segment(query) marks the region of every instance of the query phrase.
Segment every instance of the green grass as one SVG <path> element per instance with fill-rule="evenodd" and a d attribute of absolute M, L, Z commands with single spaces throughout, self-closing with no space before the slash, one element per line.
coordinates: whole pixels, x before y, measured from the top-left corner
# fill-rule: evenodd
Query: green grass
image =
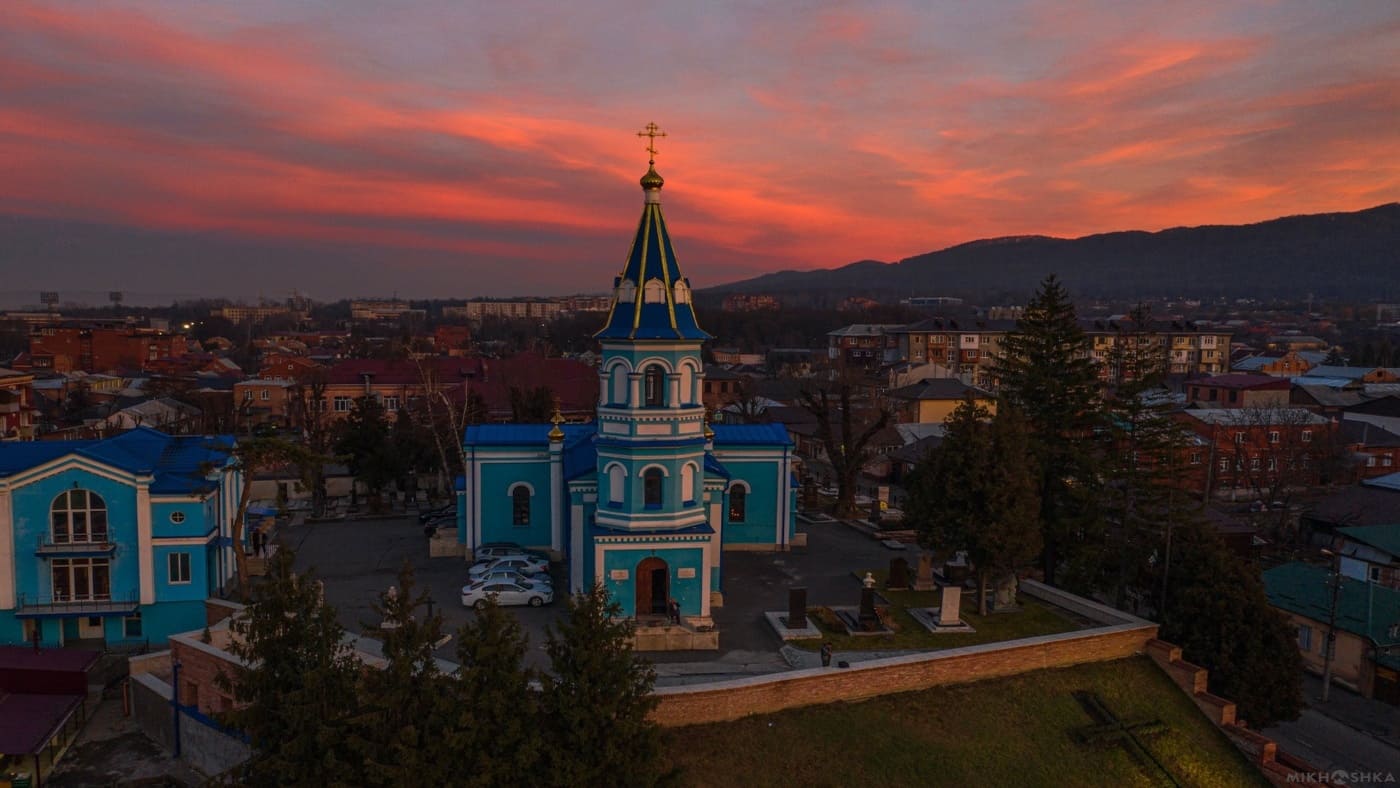
<path fill-rule="evenodd" d="M 952 648 L 1074 631 L 1083 627 L 1054 610 L 1022 594 L 1016 598 L 1021 611 L 978 615 L 974 593 L 963 592 L 960 616 L 977 631 L 968 633 L 932 634 L 925 629 L 904 609 L 910 607 L 933 607 L 939 604 L 940 596 L 938 591 L 880 591 L 891 604 L 890 619 L 896 631 L 887 635 L 848 635 L 839 627 L 830 626 L 816 617 L 810 618 L 824 634 L 824 638 L 792 641 L 792 645 L 807 650 L 816 651 L 824 641 L 832 643 L 835 650 L 887 650 Z M 883 586 L 885 572 L 877 571 L 873 573 Z M 858 591 L 853 589 L 852 606 L 858 601 Z"/>
<path fill-rule="evenodd" d="M 1120 747 L 1093 748 L 1076 743 L 1071 732 L 1092 722 L 1070 693 L 1082 689 L 1095 691 L 1120 719 L 1161 719 L 1168 732 L 1145 740 L 1146 746 L 1180 784 L 1194 786 L 1263 786 L 1268 784 L 1178 688 L 1146 657 L 1053 670 L 1041 670 L 1018 677 L 888 696 L 858 703 L 837 703 L 751 717 L 731 722 L 667 730 L 668 755 L 681 771 L 682 784 L 696 786 L 881 786 L 946 785 L 993 786 L 1153 786 L 1151 775 Z"/>

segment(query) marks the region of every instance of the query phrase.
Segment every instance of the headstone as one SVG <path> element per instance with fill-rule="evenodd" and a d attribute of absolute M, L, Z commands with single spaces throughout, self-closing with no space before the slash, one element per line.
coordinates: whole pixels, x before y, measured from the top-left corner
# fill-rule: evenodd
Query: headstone
<path fill-rule="evenodd" d="M 917 591 L 929 591 L 934 590 L 935 586 L 933 578 L 933 557 L 931 553 L 925 552 L 920 555 L 919 564 L 916 577 L 912 588 Z"/>
<path fill-rule="evenodd" d="M 909 588 L 909 568 L 907 560 L 901 557 L 898 557 L 891 560 L 889 564 L 889 570 L 887 580 L 887 588 L 903 590 Z"/>
<path fill-rule="evenodd" d="M 947 585 L 941 589 L 941 597 L 938 621 L 938 626 L 955 627 L 960 625 L 960 608 L 961 586 Z"/>
<path fill-rule="evenodd" d="M 786 624 L 789 629 L 803 629 L 808 626 L 805 612 L 807 604 L 807 589 L 803 587 L 789 589 L 789 610 Z"/>
<path fill-rule="evenodd" d="M 880 628 L 879 618 L 875 608 L 875 593 L 873 587 L 864 587 L 862 590 L 858 618 L 858 623 L 861 629 L 867 631 L 874 631 Z"/>
<path fill-rule="evenodd" d="M 944 574 L 950 584 L 961 585 L 967 580 L 969 568 L 965 551 L 958 551 L 952 560 L 946 561 L 944 569 Z"/>
<path fill-rule="evenodd" d="M 882 507 L 881 502 L 877 499 L 871 501 L 870 508 L 869 521 L 877 525 L 881 522 L 882 516 Z"/>
<path fill-rule="evenodd" d="M 1014 608 L 1018 583 L 1017 578 L 1013 573 L 1000 579 L 995 586 L 994 609 L 1003 610 Z"/>
<path fill-rule="evenodd" d="M 873 589 L 876 585 L 877 581 L 876 580 L 871 572 L 867 572 L 861 582 L 864 588 L 869 589 Z"/>

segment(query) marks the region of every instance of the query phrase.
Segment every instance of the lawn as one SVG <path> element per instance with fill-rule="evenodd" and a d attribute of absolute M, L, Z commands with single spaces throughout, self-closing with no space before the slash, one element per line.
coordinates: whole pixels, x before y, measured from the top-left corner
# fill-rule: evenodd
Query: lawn
<path fill-rule="evenodd" d="M 1121 747 L 1095 748 L 1077 743 L 1072 733 L 1092 721 L 1071 693 L 1077 690 L 1093 690 L 1121 720 L 1160 719 L 1167 727 L 1166 733 L 1143 739 L 1148 750 L 1180 785 L 1196 786 L 1266 786 L 1262 777 L 1174 684 L 1145 656 L 1125 660 L 1029 673 L 1023 676 L 883 697 L 858 703 L 838 703 L 667 731 L 667 749 L 686 786 L 882 786 L 886 785 L 1059 786 L 1131 786 L 1164 784 L 1159 773 L 1141 765 Z"/>
<path fill-rule="evenodd" d="M 977 631 L 969 633 L 932 634 L 925 629 L 904 609 L 908 607 L 931 607 L 939 605 L 939 593 L 935 591 L 894 591 L 878 590 L 879 594 L 891 602 L 890 620 L 896 632 L 886 635 L 848 635 L 839 627 L 824 622 L 820 614 L 809 617 L 824 634 L 824 638 L 793 641 L 795 647 L 816 651 L 824 640 L 831 642 L 835 650 L 887 650 L 952 648 L 1074 631 L 1082 628 L 1079 624 L 1053 609 L 1022 594 L 1017 599 L 1021 611 L 978 615 L 974 593 L 963 592 L 961 608 L 961 617 Z M 852 591 L 851 606 L 859 601 L 858 585 Z M 885 572 L 874 572 L 882 586 Z"/>

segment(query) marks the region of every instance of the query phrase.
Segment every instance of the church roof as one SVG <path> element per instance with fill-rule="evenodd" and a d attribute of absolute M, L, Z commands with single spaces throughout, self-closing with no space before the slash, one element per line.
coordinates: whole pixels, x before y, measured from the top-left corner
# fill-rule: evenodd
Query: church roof
<path fill-rule="evenodd" d="M 659 197 L 663 179 L 650 168 L 642 183 L 646 197 L 640 222 L 622 272 L 613 280 L 613 300 L 604 327 L 594 335 L 597 339 L 658 340 L 706 340 L 711 336 L 699 327 L 692 306 L 690 284 L 681 272 L 665 225 Z"/>
<path fill-rule="evenodd" d="M 84 457 L 133 474 L 153 476 L 150 491 L 156 495 L 197 493 L 212 489 L 213 483 L 205 478 L 209 468 L 224 466 L 229 460 L 234 440 L 232 436 L 174 436 L 146 427 L 139 427 L 114 437 L 100 440 L 13 442 L 0 443 L 0 477 L 10 476 L 70 454 Z"/>
<path fill-rule="evenodd" d="M 711 426 L 715 434 L 714 442 L 716 446 L 757 445 L 787 445 L 791 443 L 786 427 L 779 423 L 769 423 L 765 424 L 739 425 L 715 424 Z"/>

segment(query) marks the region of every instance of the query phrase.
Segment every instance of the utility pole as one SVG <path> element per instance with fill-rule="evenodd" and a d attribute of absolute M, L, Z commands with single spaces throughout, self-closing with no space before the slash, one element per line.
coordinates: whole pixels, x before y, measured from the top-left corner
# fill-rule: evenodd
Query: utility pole
<path fill-rule="evenodd" d="M 1336 631 L 1336 621 L 1339 592 L 1342 584 L 1342 577 L 1340 571 L 1340 555 L 1328 550 L 1323 550 L 1324 554 L 1331 556 L 1332 560 L 1332 568 L 1327 581 L 1330 587 L 1330 596 L 1328 630 L 1325 644 L 1323 682 L 1321 702 L 1328 703 L 1335 649 Z"/>

